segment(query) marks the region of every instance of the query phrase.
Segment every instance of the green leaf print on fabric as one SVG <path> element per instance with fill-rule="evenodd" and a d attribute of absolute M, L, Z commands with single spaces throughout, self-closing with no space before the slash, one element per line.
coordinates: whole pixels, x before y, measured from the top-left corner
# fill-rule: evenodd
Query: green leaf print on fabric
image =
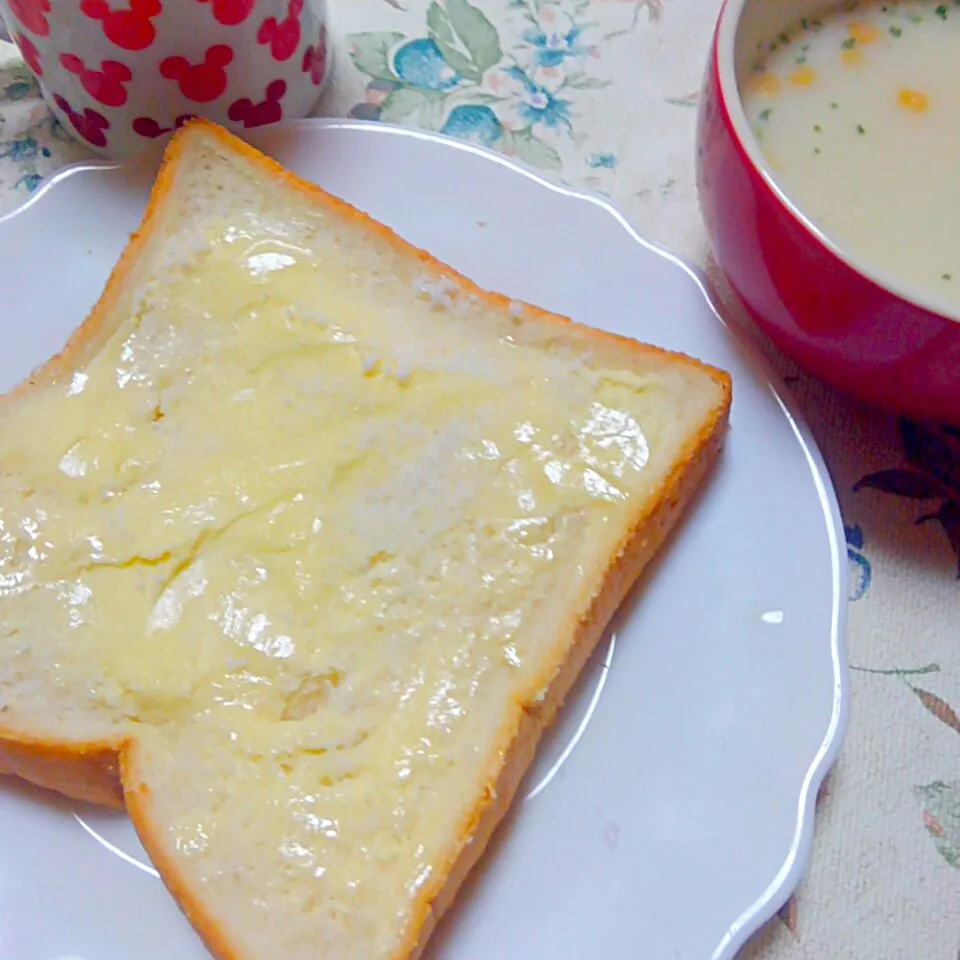
<path fill-rule="evenodd" d="M 572 74 L 565 78 L 562 85 L 562 89 L 587 90 L 596 90 L 605 89 L 612 85 L 612 81 L 591 77 L 582 72 L 576 74 Z"/>
<path fill-rule="evenodd" d="M 429 0 L 419 33 L 369 32 L 351 35 L 351 62 L 367 79 L 364 99 L 350 110 L 351 117 L 417 126 L 491 148 L 540 169 L 563 174 L 565 158 L 584 164 L 585 185 L 603 191 L 603 182 L 618 165 L 606 142 L 586 151 L 587 134 L 575 129 L 576 118 L 593 109 L 592 100 L 612 85 L 611 79 L 597 74 L 610 38 L 592 14 L 592 0 L 511 0 L 504 20 L 491 23 L 488 9 L 478 0 Z M 627 33 L 636 26 L 636 16 L 627 22 Z"/>
<path fill-rule="evenodd" d="M 429 107 L 442 105 L 443 99 L 443 94 L 436 91 L 422 90 L 406 87 L 400 87 L 388 94 L 381 106 L 381 120 L 388 122 L 400 122 Z"/>
<path fill-rule="evenodd" d="M 960 780 L 938 781 L 926 785 L 914 786 L 913 791 L 922 804 L 923 822 L 939 853 L 950 866 L 960 869 Z M 907 687 L 927 713 L 945 727 L 944 735 L 949 737 L 946 729 L 960 735 L 960 714 L 946 699 L 928 689 L 933 679 L 942 673 L 940 664 L 931 663 L 924 666 L 909 668 L 875 668 L 851 665 L 852 672 L 889 677 L 900 681 Z M 925 686 L 920 686 L 916 679 L 921 677 L 930 678 L 922 681 Z"/>
<path fill-rule="evenodd" d="M 915 787 L 913 791 L 921 802 L 923 813 L 923 822 L 939 853 L 950 866 L 960 869 L 960 779 L 948 782 L 940 781 Z"/>
<path fill-rule="evenodd" d="M 427 22 L 430 38 L 435 42 L 447 64 L 463 78 L 480 84 L 486 71 L 499 63 L 503 56 L 498 31 L 481 10 L 464 0 L 446 0 L 446 8 L 435 0 L 428 9 Z"/>
<path fill-rule="evenodd" d="M 350 56 L 357 69 L 373 79 L 388 80 L 397 80 L 391 65 L 392 50 L 404 39 L 403 33 L 391 32 L 354 33 L 350 38 Z"/>
<path fill-rule="evenodd" d="M 561 158 L 558 152 L 549 144 L 535 136 L 530 127 L 516 132 L 504 131 L 503 147 L 504 151 L 515 156 L 522 161 L 529 164 L 543 169 L 560 170 L 562 166 Z"/>

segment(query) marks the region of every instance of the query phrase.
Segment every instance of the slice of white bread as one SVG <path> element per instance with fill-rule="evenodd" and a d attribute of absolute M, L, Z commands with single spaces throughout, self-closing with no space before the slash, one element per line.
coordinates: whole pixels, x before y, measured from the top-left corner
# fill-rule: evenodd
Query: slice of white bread
<path fill-rule="evenodd" d="M 146 215 L 96 306 L 64 350 L 0 403 L 0 770 L 80 799 L 125 806 L 162 877 L 215 957 L 233 960 L 403 960 L 418 955 L 508 807 L 539 741 L 619 603 L 680 515 L 719 452 L 731 400 L 729 377 L 692 360 L 597 331 L 484 291 L 342 202 L 298 179 L 217 127 L 197 120 L 184 127 L 169 145 Z"/>

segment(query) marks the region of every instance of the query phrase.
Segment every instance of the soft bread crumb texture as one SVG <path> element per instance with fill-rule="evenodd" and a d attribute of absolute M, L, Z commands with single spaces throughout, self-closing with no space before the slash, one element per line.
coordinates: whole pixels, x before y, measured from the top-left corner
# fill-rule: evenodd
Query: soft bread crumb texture
<path fill-rule="evenodd" d="M 239 960 L 391 960 L 412 955 L 457 887 L 504 811 L 540 735 L 618 603 L 716 455 L 731 396 L 727 376 L 689 360 L 590 330 L 484 292 L 338 201 L 295 179 L 218 128 L 190 123 L 170 146 L 144 226 L 115 272 L 100 303 L 65 351 L 0 406 L 0 768 L 78 796 L 109 801 L 119 753 L 128 807 L 162 875 L 215 955 Z"/>

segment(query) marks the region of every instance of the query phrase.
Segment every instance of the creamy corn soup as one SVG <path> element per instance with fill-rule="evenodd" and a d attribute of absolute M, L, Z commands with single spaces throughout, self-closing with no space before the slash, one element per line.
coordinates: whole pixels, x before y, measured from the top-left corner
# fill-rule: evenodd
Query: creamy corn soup
<path fill-rule="evenodd" d="M 960 1 L 905 0 L 885 3 L 851 1 L 802 20 L 759 48 L 750 74 L 742 80 L 742 97 L 750 124 L 775 179 L 800 210 L 852 259 L 896 285 L 957 315 L 960 310 Z"/>

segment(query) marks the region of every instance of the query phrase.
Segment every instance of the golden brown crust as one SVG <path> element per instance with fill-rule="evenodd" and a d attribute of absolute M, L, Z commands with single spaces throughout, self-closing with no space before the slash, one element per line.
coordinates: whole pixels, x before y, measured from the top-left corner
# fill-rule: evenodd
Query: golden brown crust
<path fill-rule="evenodd" d="M 402 949 L 395 956 L 393 960 L 418 960 L 441 917 L 452 904 L 463 882 L 481 857 L 513 801 L 514 796 L 532 762 L 542 733 L 551 725 L 578 676 L 604 634 L 613 615 L 684 512 L 685 508 L 720 455 L 727 425 L 731 392 L 727 390 L 712 419 L 685 447 L 656 501 L 651 503 L 634 524 L 608 568 L 600 591 L 595 597 L 587 613 L 575 627 L 561 668 L 550 683 L 542 703 L 522 706 L 517 732 L 509 743 L 498 744 L 495 755 L 503 758 L 486 791 L 459 831 L 459 839 L 447 863 L 435 872 L 439 881 L 425 891 Z"/>
<path fill-rule="evenodd" d="M 12 774 L 75 799 L 113 807 L 123 807 L 123 795 L 119 773 L 121 743 L 106 742 L 72 743 L 31 736 L 0 726 L 0 774 Z M 73 333 L 60 353 L 51 358 L 0 399 L 0 415 L 10 405 L 30 392 L 72 372 L 88 348 L 104 333 L 104 326 L 139 253 L 152 233 L 155 212 L 170 189 L 174 172 L 175 155 L 165 154 L 139 230 L 133 234 L 122 256 L 110 274 L 101 297 L 85 320 Z"/>
<path fill-rule="evenodd" d="M 100 299 L 60 352 L 49 360 L 0 400 L 0 413 L 4 403 L 73 370 L 83 354 L 103 333 L 103 326 L 122 291 L 124 281 L 132 271 L 141 251 L 151 238 L 157 223 L 156 215 L 174 184 L 178 163 L 191 138 L 199 133 L 213 139 L 225 152 L 241 157 L 254 168 L 259 168 L 269 179 L 301 193 L 308 202 L 323 206 L 358 224 L 405 256 L 413 255 L 427 268 L 452 281 L 467 294 L 493 309 L 508 309 L 513 301 L 505 295 L 485 290 L 426 251 L 415 247 L 379 221 L 315 184 L 301 178 L 220 126 L 201 118 L 194 118 L 183 125 L 169 141 L 148 200 L 143 219 L 108 278 Z M 563 337 L 573 332 L 594 344 L 621 351 L 625 348 L 635 355 L 661 356 L 678 354 L 616 334 L 587 327 L 568 318 L 531 305 L 525 305 L 526 314 L 533 320 L 561 325 Z M 706 372 L 729 393 L 730 379 L 728 374 L 691 357 L 684 357 L 690 365 Z"/>
<path fill-rule="evenodd" d="M 149 785 L 142 777 L 138 765 L 138 746 L 134 740 L 121 756 L 121 772 L 125 793 L 126 808 L 143 846 L 165 885 L 215 960 L 242 960 L 243 953 L 228 941 L 226 932 L 216 918 L 206 910 L 200 897 L 183 876 L 169 846 L 162 841 L 160 829 L 150 821 L 150 808 L 151 793 Z"/>
<path fill-rule="evenodd" d="M 17 776 L 38 786 L 55 791 L 77 800 L 121 809 L 124 805 L 119 766 L 119 753 L 121 746 L 118 742 L 67 743 L 25 736 L 21 733 L 0 728 L 0 774 Z"/>
<path fill-rule="evenodd" d="M 504 724 L 502 737 L 489 761 L 489 786 L 462 825 L 445 863 L 438 864 L 433 884 L 422 890 L 403 944 L 393 960 L 415 960 L 471 870 L 485 850 L 532 761 L 542 732 L 549 726 L 621 602 L 674 525 L 720 451 L 730 407 L 731 383 L 728 374 L 688 357 L 689 365 L 707 373 L 721 391 L 712 420 L 687 444 L 659 496 L 635 520 L 605 576 L 602 587 L 580 622 L 572 625 L 565 659 L 555 676 L 542 678 L 549 690 L 541 704 L 523 706 Z M 151 822 L 150 790 L 137 767 L 137 742 L 70 743 L 30 736 L 0 726 L 0 774 L 12 774 L 77 799 L 110 806 L 125 805 L 145 847 L 165 883 L 213 955 L 220 960 L 246 960 L 183 877 L 156 824 Z M 178 162 L 191 137 L 200 132 L 262 171 L 269 179 L 282 182 L 316 204 L 320 204 L 357 223 L 405 256 L 414 255 L 425 267 L 445 277 L 489 307 L 502 310 L 511 304 L 508 297 L 484 290 L 426 252 L 413 247 L 380 222 L 298 177 L 218 126 L 203 120 L 192 120 L 170 140 L 153 187 L 143 220 L 111 274 L 99 302 L 61 351 L 0 401 L 0 407 L 72 370 L 107 331 L 104 327 L 140 254 L 157 227 L 157 213 L 174 184 Z M 654 358 L 668 352 L 613 334 L 588 328 L 535 307 L 524 308 L 531 319 L 563 326 L 562 336 L 573 334 L 599 348 Z"/>
<path fill-rule="evenodd" d="M 121 257 L 110 273 L 101 296 L 87 317 L 73 333 L 61 351 L 29 374 L 27 378 L 0 398 L 0 414 L 6 405 L 38 387 L 44 386 L 65 374 L 69 376 L 82 359 L 84 351 L 88 350 L 104 332 L 104 325 L 122 291 L 124 281 L 133 269 L 140 252 L 152 235 L 155 222 L 155 214 L 172 186 L 178 150 L 166 152 L 150 194 L 144 217 L 139 228 L 131 237 Z"/>

